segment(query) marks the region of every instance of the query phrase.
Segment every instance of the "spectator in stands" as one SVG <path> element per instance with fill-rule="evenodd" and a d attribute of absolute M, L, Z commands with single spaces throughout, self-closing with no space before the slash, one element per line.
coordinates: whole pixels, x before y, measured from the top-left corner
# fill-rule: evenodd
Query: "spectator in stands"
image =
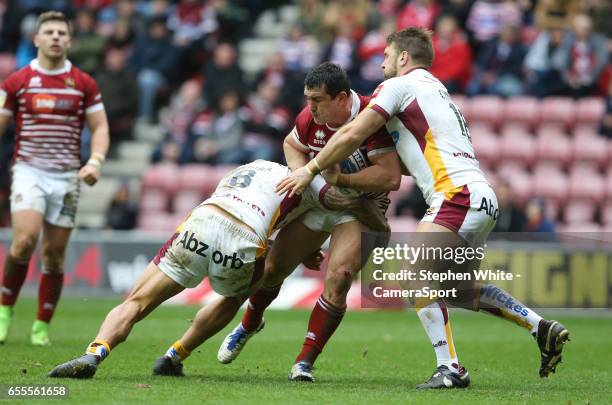
<path fill-rule="evenodd" d="M 371 94 L 379 83 L 384 80 L 382 69 L 380 67 L 384 59 L 383 52 L 386 45 L 386 37 L 395 31 L 395 19 L 387 19 L 376 29 L 369 32 L 360 43 L 358 50 L 358 56 L 361 61 L 360 68 L 360 75 L 351 81 L 351 87 L 361 94 Z"/>
<path fill-rule="evenodd" d="M 303 91 L 303 79 L 302 74 L 286 68 L 284 59 L 281 52 L 274 52 L 268 59 L 267 64 L 263 70 L 258 73 L 251 87 L 253 90 L 257 90 L 261 83 L 266 82 L 278 88 L 280 92 L 278 98 L 277 103 L 286 107 L 295 115 L 302 109 L 303 105 L 302 97 L 296 97 L 296 94 L 301 94 Z"/>
<path fill-rule="evenodd" d="M 21 35 L 21 39 L 17 47 L 16 56 L 17 69 L 20 69 L 28 65 L 32 60 L 36 58 L 37 50 L 33 42 L 34 35 L 36 34 L 36 25 L 37 15 L 29 14 L 22 19 L 20 27 Z"/>
<path fill-rule="evenodd" d="M 186 155 L 187 150 L 186 146 L 190 127 L 196 116 L 204 107 L 204 101 L 202 95 L 202 88 L 201 83 L 195 80 L 189 80 L 182 84 L 178 92 L 171 100 L 169 107 L 161 112 L 160 118 L 160 123 L 165 133 L 164 139 L 155 149 L 151 159 L 154 164 L 162 161 L 180 164 L 185 163 L 189 159 Z"/>
<path fill-rule="evenodd" d="M 432 65 L 430 71 L 445 85 L 449 92 L 453 93 L 462 91 L 469 80 L 471 71 L 472 57 L 471 51 L 464 34 L 459 27 L 454 16 L 447 15 L 441 17 L 436 24 L 436 29 L 433 39 L 433 44 L 435 57 Z"/>
<path fill-rule="evenodd" d="M 107 42 L 107 52 L 111 49 L 122 53 L 126 59 L 130 59 L 133 51 L 135 35 L 132 27 L 130 21 L 126 20 L 119 20 L 114 23 L 113 31 Z"/>
<path fill-rule="evenodd" d="M 605 100 L 606 105 L 604 115 L 602 118 L 599 128 L 599 133 L 603 136 L 608 138 L 612 138 L 612 80 L 609 80 L 608 85 L 608 93 Z"/>
<path fill-rule="evenodd" d="M 472 36 L 472 42 L 476 50 L 484 43 L 498 36 L 503 26 L 508 25 L 512 25 L 520 27 L 522 22 L 521 11 L 517 3 L 510 0 L 476 0 L 470 11 L 466 25 Z"/>
<path fill-rule="evenodd" d="M 245 91 L 245 86 L 242 69 L 238 66 L 237 59 L 236 50 L 234 46 L 228 43 L 221 43 L 215 49 L 212 59 L 205 65 L 204 72 L 204 96 L 207 103 L 210 106 L 218 105 L 222 96 L 229 91 L 237 91 L 240 97 L 244 96 L 241 92 Z"/>
<path fill-rule="evenodd" d="M 183 78 L 189 76 L 197 67 L 196 60 L 197 54 L 203 52 L 202 42 L 204 42 L 207 36 L 218 30 L 218 24 L 214 9 L 208 4 L 202 0 L 180 0 L 176 7 L 168 19 L 168 28 L 172 33 L 172 42 L 178 54 L 178 59 L 182 62 L 178 65 L 179 73 L 179 77 Z"/>
<path fill-rule="evenodd" d="M 101 10 L 98 16 L 99 27 L 99 31 L 107 32 L 112 35 L 113 32 L 117 30 L 117 23 L 121 22 L 128 23 L 132 31 L 136 33 L 139 36 L 144 35 L 146 30 L 146 22 L 145 18 L 137 9 L 137 0 L 116 0 L 113 4 Z"/>
<path fill-rule="evenodd" d="M 129 230 L 134 229 L 137 220 L 138 212 L 137 206 L 130 197 L 130 191 L 128 182 L 124 180 L 115 194 L 107 210 L 106 217 L 106 228 L 114 230 Z"/>
<path fill-rule="evenodd" d="M 326 10 L 326 7 L 323 0 L 303 0 L 299 2 L 300 12 L 300 16 L 299 20 L 302 25 L 304 31 L 315 37 L 318 41 L 327 42 L 331 39 L 331 32 L 328 32 L 323 22 Z"/>
<path fill-rule="evenodd" d="M 527 203 L 525 213 L 526 211 L 526 222 L 523 231 L 528 232 L 548 233 L 555 234 L 555 225 L 551 220 L 546 217 L 546 209 L 545 200 L 540 198 L 533 198 Z"/>
<path fill-rule="evenodd" d="M 359 61 L 357 57 L 357 50 L 358 44 L 352 36 L 353 28 L 348 24 L 341 24 L 337 26 L 334 38 L 324 51 L 323 54 L 323 60 L 337 64 L 345 70 L 351 81 L 354 81 L 359 71 Z"/>
<path fill-rule="evenodd" d="M 278 48 L 283 55 L 285 62 L 285 66 L 290 70 L 304 73 L 314 67 L 319 61 L 319 44 L 311 38 L 304 35 L 303 28 L 298 25 L 294 25 L 291 29 L 288 36 L 280 40 Z"/>
<path fill-rule="evenodd" d="M 244 144 L 248 149 L 267 144 L 271 150 L 274 150 L 276 155 L 280 155 L 282 140 L 290 132 L 291 119 L 292 115 L 288 108 L 278 103 L 280 91 L 279 87 L 270 82 L 264 81 L 259 84 L 257 92 L 250 95 L 245 106 L 241 111 L 241 115 L 244 121 L 245 135 Z M 275 156 L 277 159 L 281 156 Z"/>
<path fill-rule="evenodd" d="M 499 212 L 494 232 L 519 232 L 523 231 L 527 223 L 527 219 L 523 210 L 514 200 L 512 189 L 509 183 L 504 181 L 495 187 L 495 191 L 497 196 Z"/>
<path fill-rule="evenodd" d="M 507 97 L 521 94 L 523 90 L 523 65 L 526 49 L 520 41 L 518 28 L 507 24 L 502 30 L 499 37 L 485 43 L 480 49 L 476 65 L 476 69 L 468 90 L 468 95 L 491 94 Z"/>
<path fill-rule="evenodd" d="M 177 62 L 176 53 L 172 44 L 166 26 L 165 16 L 155 16 L 148 23 L 147 34 L 143 37 L 137 38 L 131 60 L 132 64 L 137 72 L 137 78 L 139 89 L 139 104 L 138 117 L 147 122 L 153 122 L 155 118 L 155 103 L 158 92 L 170 83 Z"/>
<path fill-rule="evenodd" d="M 598 80 L 608 60 L 608 52 L 606 48 L 606 39 L 601 35 L 592 32 L 592 23 L 590 17 L 584 14 L 579 14 L 573 17 L 572 23 L 573 35 L 569 47 L 563 49 L 566 59 L 565 68 L 563 72 L 563 77 L 566 83 L 568 94 L 575 97 L 579 97 L 591 94 L 596 88 Z"/>
<path fill-rule="evenodd" d="M 565 28 L 569 27 L 573 17 L 579 10 L 581 2 L 576 0 L 538 0 L 537 2 L 535 14 L 537 27 L 542 30 L 548 30 L 554 28 Z"/>
<path fill-rule="evenodd" d="M 76 8 L 87 8 L 91 10 L 96 12 L 102 9 L 102 8 L 110 6 L 113 2 L 113 0 L 73 0 L 72 2 Z"/>
<path fill-rule="evenodd" d="M 78 10 L 75 18 L 74 31 L 72 38 L 72 44 L 70 48 L 68 56 L 70 60 L 84 71 L 92 75 L 97 71 L 104 52 L 106 40 L 95 31 L 96 25 L 96 15 L 92 9 L 83 8 Z"/>
<path fill-rule="evenodd" d="M 270 160 L 274 154 L 274 150 L 268 145 L 260 145 L 250 149 L 245 148 L 243 144 L 244 130 L 244 123 L 240 113 L 240 97 L 237 91 L 231 90 L 222 95 L 214 112 L 206 110 L 197 116 L 191 128 L 191 138 L 188 149 L 191 154 L 190 161 L 211 164 L 239 164 L 258 159 Z"/>
<path fill-rule="evenodd" d="M 466 26 L 467 20 L 474 0 L 446 0 L 441 2 L 441 14 L 449 14 L 455 16 L 461 29 L 466 30 Z"/>
<path fill-rule="evenodd" d="M 431 29 L 434 27 L 434 23 L 441 10 L 440 6 L 436 0 L 410 0 L 401 11 L 398 17 L 397 24 L 397 29 L 400 30 L 413 26 Z"/>
<path fill-rule="evenodd" d="M 135 119 L 138 105 L 138 89 L 135 76 L 130 70 L 126 69 L 126 55 L 119 49 L 110 48 L 105 55 L 103 67 L 99 70 L 95 77 L 104 100 L 112 139 L 111 145 L 116 146 L 119 141 L 130 139 L 132 135 L 133 124 Z"/>
<path fill-rule="evenodd" d="M 562 29 L 558 28 L 554 28 L 540 33 L 526 55 L 525 60 L 525 65 L 527 76 L 527 84 L 528 92 L 537 97 L 561 94 L 565 91 L 565 85 L 562 74 L 565 69 L 567 56 L 571 45 L 571 40 L 568 34 Z"/>
<path fill-rule="evenodd" d="M 323 21 L 328 32 L 336 33 L 339 27 L 345 28 L 356 41 L 365 36 L 368 17 L 371 7 L 371 2 L 368 0 L 333 0 L 328 2 L 325 12 Z"/>

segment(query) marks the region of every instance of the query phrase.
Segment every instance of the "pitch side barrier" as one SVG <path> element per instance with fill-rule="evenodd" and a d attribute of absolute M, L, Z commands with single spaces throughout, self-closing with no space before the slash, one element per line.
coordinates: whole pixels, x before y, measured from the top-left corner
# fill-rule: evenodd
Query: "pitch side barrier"
<path fill-rule="evenodd" d="M 387 238 L 380 234 L 364 233 L 362 237 L 362 271 L 348 297 L 349 308 L 395 308 L 408 306 L 422 298 L 452 298 L 453 290 L 462 300 L 473 299 L 476 293 L 486 293 L 510 306 L 515 305 L 496 289 L 503 289 L 530 308 L 612 308 L 612 234 L 601 233 L 563 234 L 491 234 L 486 245 L 475 240 L 470 246 L 440 234 L 393 233 Z M 148 263 L 168 237 L 167 233 L 152 234 L 135 231 L 86 231 L 78 230 L 73 233 L 66 255 L 65 294 L 75 296 L 114 296 L 127 294 Z M 313 275 L 322 274 L 300 270 L 288 279 L 273 307 L 278 308 L 311 308 L 323 287 L 322 277 L 305 277 L 303 273 Z M 172 302 L 184 304 L 202 304 L 216 297 L 206 280 L 199 287 L 185 291 Z M 37 251 L 31 261 L 24 292 L 33 292 L 40 274 L 40 260 Z M 0 259 L 2 263 L 7 253 L 11 236 L 10 230 L 0 230 Z M 474 282 L 490 286 L 482 290 L 474 288 Z"/>

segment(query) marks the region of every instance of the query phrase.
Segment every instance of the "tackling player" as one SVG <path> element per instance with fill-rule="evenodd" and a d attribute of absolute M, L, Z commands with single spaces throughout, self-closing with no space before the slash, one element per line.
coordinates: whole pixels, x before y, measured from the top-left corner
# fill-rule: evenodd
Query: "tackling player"
<path fill-rule="evenodd" d="M 280 197 L 275 193 L 274 184 L 288 174 L 288 167 L 271 162 L 259 160 L 239 167 L 224 177 L 211 197 L 195 208 L 149 264 L 124 302 L 109 312 L 95 339 L 87 348 L 83 356 L 57 366 L 49 373 L 49 377 L 93 378 L 99 363 L 109 355 L 111 350 L 127 338 L 134 324 L 144 318 L 160 304 L 185 289 L 197 286 L 207 276 L 211 286 L 222 297 L 199 311 L 191 327 L 168 351 L 171 355 L 160 358 L 155 368 L 154 374 L 182 374 L 182 361 L 189 355 L 190 351 L 223 328 L 232 319 L 247 296 L 257 290 L 261 284 L 265 254 L 268 246 L 268 237 L 275 228 L 282 226 L 317 204 L 318 199 L 337 208 L 359 208 L 360 200 L 339 197 L 340 193 L 336 188 L 325 187 L 325 182 L 320 176 L 313 186 L 299 198 Z M 367 217 L 360 217 L 372 226 Z"/>
<path fill-rule="evenodd" d="M 48 325 L 56 308 L 62 289 L 65 251 L 75 220 L 81 179 L 91 187 L 98 181 L 102 164 L 109 146 L 109 130 L 105 111 L 97 85 L 91 77 L 72 65 L 65 57 L 71 43 L 70 23 L 61 12 L 50 11 L 39 15 L 34 43 L 38 50 L 37 57 L 27 66 L 9 76 L 0 86 L 0 135 L 4 133 L 13 115 L 16 123 L 16 140 L 12 170 L 11 203 L 13 239 L 4 264 L 0 313 L 0 344 L 5 342 L 13 314 L 13 308 L 26 277 L 29 263 L 42 229 L 41 257 L 42 261 L 42 273 L 38 294 L 38 316 L 32 327 L 31 340 L 32 345 L 49 345 Z M 85 121 L 91 130 L 91 159 L 81 168 L 80 157 L 81 134 Z"/>
<path fill-rule="evenodd" d="M 265 278 L 262 289 L 250 297 L 249 304 L 240 324 L 226 338 L 218 351 L 218 360 L 223 363 L 229 363 L 237 357 L 249 338 L 264 327 L 263 313 L 278 295 L 284 279 L 307 257 L 319 248 L 330 235 L 329 259 L 323 292 L 312 311 L 303 345 L 289 374 L 289 379 L 295 381 L 315 381 L 312 370 L 315 361 L 341 322 L 346 309 L 346 298 L 354 277 L 360 269 L 361 232 L 368 229 L 349 212 L 335 212 L 321 208 L 312 210 L 280 231 L 266 260 Z M 285 156 L 291 170 L 300 168 L 321 150 L 335 135 L 338 128 L 350 121 L 368 105 L 369 97 L 362 96 L 351 90 L 348 76 L 339 66 L 331 63 L 323 63 L 309 72 L 305 80 L 305 93 L 307 105 L 296 118 L 294 128 L 284 141 Z M 328 182 L 363 192 L 380 207 L 380 213 L 384 216 L 389 203 L 387 192 L 398 188 L 401 180 L 400 161 L 391 139 L 382 128 L 354 148 L 350 157 L 341 163 L 342 173 L 328 173 Z"/>
<path fill-rule="evenodd" d="M 497 207 L 496 197 L 480 169 L 475 156 L 466 122 L 442 84 L 428 71 L 434 56 L 429 32 L 419 28 L 410 28 L 388 36 L 382 67 L 386 80 L 377 87 L 369 106 L 356 119 L 339 130 L 317 157 L 282 181 L 277 188 L 279 193 L 299 194 L 309 183 L 315 174 L 337 163 L 347 156 L 371 134 L 385 126 L 393 138 L 402 161 L 416 181 L 430 208 L 417 227 L 417 233 L 445 232 L 446 238 L 453 246 L 460 246 L 463 240 L 471 244 L 483 242 L 495 224 L 492 210 L 480 210 L 483 198 Z M 540 377 L 544 377 L 555 371 L 556 366 L 561 360 L 561 351 L 569 336 L 568 330 L 556 321 L 547 321 L 505 292 L 491 285 L 475 285 L 476 294 L 469 308 L 478 312 L 480 308 L 524 327 L 535 337 L 541 353 Z M 467 387 L 470 383 L 468 373 L 459 363 L 453 342 L 447 310 L 443 301 L 416 303 L 417 312 L 435 350 L 437 358 L 437 370 L 428 381 L 416 388 L 440 388 Z M 511 300 L 525 310 L 518 312 L 505 305 L 506 300 Z"/>

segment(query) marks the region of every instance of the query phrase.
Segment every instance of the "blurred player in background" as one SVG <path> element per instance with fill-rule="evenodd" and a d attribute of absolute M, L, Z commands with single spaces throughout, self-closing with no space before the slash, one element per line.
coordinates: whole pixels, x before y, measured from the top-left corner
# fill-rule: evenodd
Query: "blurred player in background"
<path fill-rule="evenodd" d="M 42 272 L 38 295 L 38 316 L 32 327 L 31 340 L 32 345 L 49 345 L 48 326 L 55 310 L 62 291 L 65 250 L 74 224 L 79 196 L 80 179 L 91 186 L 99 180 L 101 167 L 109 146 L 109 130 L 105 111 L 97 85 L 91 77 L 72 65 L 65 57 L 72 41 L 69 23 L 63 13 L 51 11 L 39 15 L 34 43 L 38 50 L 37 57 L 29 65 L 7 77 L 0 87 L 0 134 L 4 133 L 13 115 L 16 123 L 16 139 L 12 171 L 11 204 L 13 239 L 4 264 L 0 313 L 0 344 L 5 342 L 13 314 L 13 308 L 26 277 L 29 263 L 41 231 L 43 235 L 41 244 Z M 82 169 L 80 157 L 81 135 L 85 121 L 91 130 L 91 157 Z"/>
<path fill-rule="evenodd" d="M 464 243 L 480 246 L 495 225 L 497 205 L 496 197 L 480 168 L 475 156 L 466 122 L 442 84 L 428 72 L 434 57 L 430 33 L 420 28 L 410 28 L 390 35 L 387 40 L 382 67 L 385 79 L 375 91 L 369 106 L 353 121 L 339 130 L 317 157 L 303 167 L 296 170 L 279 184 L 278 192 L 300 193 L 317 173 L 341 161 L 374 132 L 385 126 L 392 136 L 401 159 L 421 190 L 430 208 L 415 230 L 424 241 L 435 233 L 443 233 L 452 246 L 460 246 Z M 535 337 L 541 353 L 540 377 L 548 376 L 561 360 L 561 351 L 569 336 L 568 330 L 556 321 L 546 321 L 506 292 L 493 285 L 474 285 L 470 293 L 474 295 L 471 301 L 460 298 L 456 305 L 477 311 L 482 309 L 526 328 Z M 460 365 L 454 346 L 447 308 L 442 300 L 428 301 L 414 302 L 418 315 L 436 352 L 437 369 L 428 381 L 416 388 L 464 388 L 470 384 L 468 372 Z"/>
<path fill-rule="evenodd" d="M 83 356 L 57 366 L 49 373 L 50 377 L 92 378 L 100 362 L 106 358 L 117 345 L 126 340 L 134 324 L 144 318 L 163 302 L 187 288 L 194 288 L 207 276 L 214 291 L 222 296 L 211 304 L 204 307 L 197 313 L 193 323 L 185 335 L 168 349 L 167 355 L 160 358 L 154 367 L 154 374 L 171 375 L 182 375 L 182 362 L 194 349 L 229 323 L 247 297 L 261 286 L 265 256 L 268 246 L 268 238 L 272 232 L 318 204 L 319 199 L 338 208 L 358 208 L 360 199 L 344 197 L 336 188 L 329 188 L 321 177 L 317 178 L 310 189 L 297 198 L 281 197 L 275 193 L 274 184 L 289 173 L 288 167 L 258 159 L 253 163 L 236 168 L 221 181 L 212 196 L 194 209 L 149 264 L 124 302 L 109 312 L 95 339 L 87 348 Z M 368 218 L 361 218 L 368 224 Z"/>
<path fill-rule="evenodd" d="M 263 313 L 278 295 L 284 279 L 307 257 L 319 248 L 330 235 L 329 259 L 323 292 L 319 298 L 310 316 L 306 337 L 289 375 L 290 380 L 314 382 L 313 364 L 340 323 L 346 310 L 346 298 L 355 275 L 359 272 L 361 257 L 361 232 L 368 229 L 350 212 L 335 212 L 322 208 L 312 210 L 280 231 L 276 238 L 266 262 L 265 280 L 262 289 L 250 297 L 249 304 L 240 324 L 226 338 L 218 351 L 218 360 L 223 363 L 229 363 L 237 357 L 249 338 L 264 327 Z M 294 128 L 284 141 L 285 156 L 291 170 L 300 168 L 321 150 L 341 126 L 350 121 L 368 105 L 369 98 L 358 94 L 350 89 L 349 79 L 340 66 L 330 63 L 323 63 L 307 74 L 304 91 L 308 104 L 296 118 Z M 342 174 L 337 171 L 324 174 L 329 183 L 363 192 L 364 196 L 376 202 L 384 218 L 389 203 L 388 190 L 398 190 L 401 178 L 400 162 L 392 141 L 385 129 L 381 130 L 364 140 L 341 165 Z"/>

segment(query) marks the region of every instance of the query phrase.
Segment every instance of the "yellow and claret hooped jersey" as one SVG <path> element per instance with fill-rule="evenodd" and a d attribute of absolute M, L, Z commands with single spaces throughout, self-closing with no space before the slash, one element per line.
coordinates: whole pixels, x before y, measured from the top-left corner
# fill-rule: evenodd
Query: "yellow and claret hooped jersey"
<path fill-rule="evenodd" d="M 397 152 L 420 188 L 428 204 L 431 204 L 435 194 L 443 193 L 450 200 L 464 185 L 475 182 L 487 181 L 476 158 L 465 119 L 451 99 L 444 85 L 424 68 L 417 68 L 401 76 L 389 79 L 380 84 L 374 93 L 369 106 L 385 118 L 387 130 L 395 142 Z"/>
<path fill-rule="evenodd" d="M 232 171 L 223 178 L 210 198 L 204 201 L 202 205 L 211 204 L 218 206 L 255 230 L 260 239 L 265 243 L 273 231 L 283 226 L 318 204 L 318 197 L 321 190 L 327 183 L 318 175 L 314 182 L 301 195 L 288 198 L 288 193 L 279 196 L 275 190 L 277 183 L 289 174 L 289 169 L 285 166 L 273 162 L 262 160 L 257 160 L 249 164 L 238 167 Z"/>

